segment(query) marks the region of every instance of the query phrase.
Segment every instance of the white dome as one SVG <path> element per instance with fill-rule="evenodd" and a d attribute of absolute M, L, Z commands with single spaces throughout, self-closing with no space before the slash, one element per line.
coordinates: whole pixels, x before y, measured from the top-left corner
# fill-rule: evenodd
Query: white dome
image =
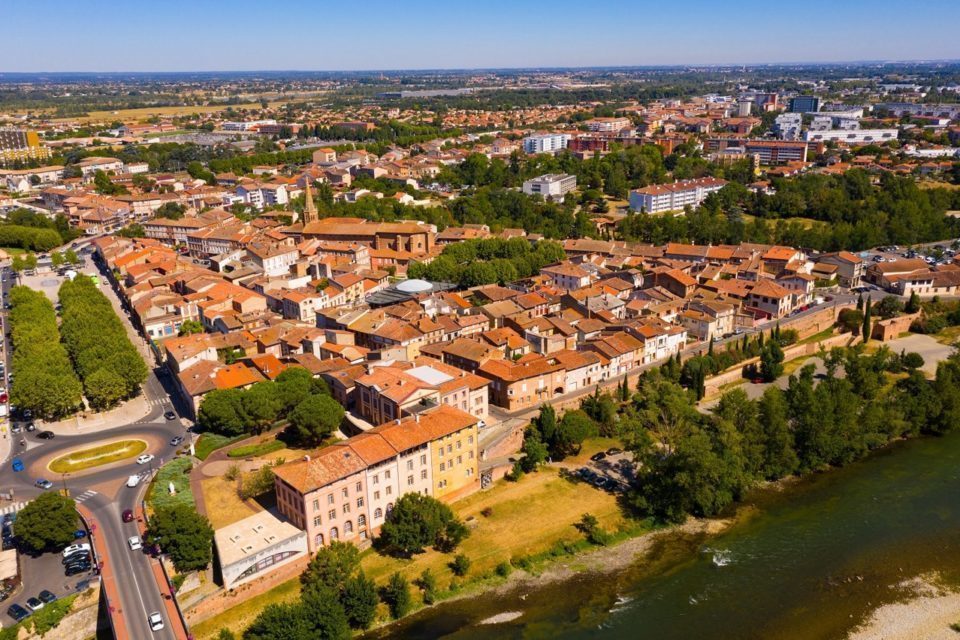
<path fill-rule="evenodd" d="M 402 292 L 412 294 L 425 292 L 430 290 L 434 287 L 430 282 L 419 279 L 408 279 L 396 285 L 396 289 Z"/>

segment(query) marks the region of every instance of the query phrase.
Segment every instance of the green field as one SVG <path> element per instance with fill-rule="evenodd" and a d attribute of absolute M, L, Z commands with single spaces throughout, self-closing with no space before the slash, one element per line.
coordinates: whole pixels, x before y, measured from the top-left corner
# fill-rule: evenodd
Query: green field
<path fill-rule="evenodd" d="M 146 450 L 148 444 L 142 440 L 124 440 L 96 447 L 76 451 L 56 458 L 47 466 L 51 471 L 57 473 L 69 473 L 99 466 L 138 456 Z"/>

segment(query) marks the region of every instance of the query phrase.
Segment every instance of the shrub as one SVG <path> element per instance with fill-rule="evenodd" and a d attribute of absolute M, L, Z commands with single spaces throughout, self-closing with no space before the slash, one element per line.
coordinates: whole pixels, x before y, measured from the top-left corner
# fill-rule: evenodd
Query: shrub
<path fill-rule="evenodd" d="M 466 555 L 461 553 L 456 555 L 453 560 L 449 565 L 452 572 L 459 577 L 464 577 L 470 569 L 471 561 Z"/>
<path fill-rule="evenodd" d="M 495 572 L 497 576 L 505 578 L 511 574 L 512 570 L 512 566 L 507 562 L 505 561 L 498 564 L 495 568 Z"/>

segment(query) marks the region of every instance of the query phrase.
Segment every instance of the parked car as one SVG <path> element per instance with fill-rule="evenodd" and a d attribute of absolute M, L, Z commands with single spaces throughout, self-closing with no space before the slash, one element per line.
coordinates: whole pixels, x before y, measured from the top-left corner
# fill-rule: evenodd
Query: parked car
<path fill-rule="evenodd" d="M 54 438 L 55 436 L 54 432 L 47 430 L 41 431 L 36 434 L 36 437 L 39 439 L 49 440 Z"/>
<path fill-rule="evenodd" d="M 128 540 L 128 544 L 131 550 L 136 551 L 142 549 L 142 542 L 139 536 L 131 536 Z"/>
<path fill-rule="evenodd" d="M 8 615 L 16 621 L 19 622 L 26 618 L 30 615 L 30 612 L 20 605 L 16 604 L 10 606 L 7 611 Z"/>
<path fill-rule="evenodd" d="M 13 424 L 11 428 L 11 433 L 16 434 L 18 434 L 22 432 L 22 428 L 20 424 Z"/>
<path fill-rule="evenodd" d="M 77 539 L 81 539 L 86 537 L 88 533 L 84 530 L 79 530 L 79 529 L 74 531 L 74 538 Z"/>
<path fill-rule="evenodd" d="M 42 590 L 39 594 L 39 599 L 45 603 L 49 604 L 57 600 L 57 596 L 51 592 L 47 590 Z"/>
<path fill-rule="evenodd" d="M 158 612 L 152 612 L 148 617 L 148 622 L 152 631 L 156 632 L 164 628 L 164 623 L 161 614 Z"/>
<path fill-rule="evenodd" d="M 169 444 L 174 447 L 178 446 L 184 442 L 184 438 L 181 436 L 176 436 L 170 440 Z"/>
<path fill-rule="evenodd" d="M 169 421 L 175 420 L 177 418 L 177 414 L 173 411 L 166 411 L 164 414 L 165 419 Z"/>
<path fill-rule="evenodd" d="M 127 523 L 134 521 L 134 514 L 132 509 L 125 509 L 122 513 L 122 522 Z"/>
<path fill-rule="evenodd" d="M 599 452 L 595 454 L 589 458 L 593 461 L 600 461 L 606 458 L 607 454 L 603 452 Z"/>
<path fill-rule="evenodd" d="M 607 455 L 610 456 L 616 455 L 622 453 L 621 449 L 614 447 L 610 447 L 606 452 Z"/>
<path fill-rule="evenodd" d="M 35 481 L 35 486 L 41 489 L 46 490 L 50 489 L 53 485 L 51 481 L 42 478 Z"/>
<path fill-rule="evenodd" d="M 26 605 L 32 612 L 36 612 L 44 607 L 44 603 L 36 597 L 31 597 L 26 601 Z"/>
<path fill-rule="evenodd" d="M 36 425 L 32 422 L 28 422 L 25 428 L 27 432 L 32 432 L 36 431 Z"/>
<path fill-rule="evenodd" d="M 81 552 L 89 552 L 91 548 L 90 544 L 86 543 L 75 543 L 64 548 L 61 555 L 65 558 L 76 553 Z"/>
<path fill-rule="evenodd" d="M 155 455 L 149 454 L 143 454 L 136 459 L 137 464 L 141 465 L 146 464 L 154 460 Z"/>
<path fill-rule="evenodd" d="M 93 567 L 89 564 L 84 565 L 78 565 L 70 566 L 65 569 L 65 576 L 69 577 L 81 574 L 90 571 Z"/>

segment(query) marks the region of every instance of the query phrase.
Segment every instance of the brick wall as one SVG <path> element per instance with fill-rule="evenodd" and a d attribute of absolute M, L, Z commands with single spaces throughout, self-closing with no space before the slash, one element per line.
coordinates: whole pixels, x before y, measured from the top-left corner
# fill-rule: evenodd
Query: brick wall
<path fill-rule="evenodd" d="M 872 329 L 871 338 L 885 342 L 895 339 L 901 334 L 908 331 L 913 321 L 921 316 L 918 312 L 913 314 L 904 315 L 884 320 L 880 320 L 875 323 Z"/>

